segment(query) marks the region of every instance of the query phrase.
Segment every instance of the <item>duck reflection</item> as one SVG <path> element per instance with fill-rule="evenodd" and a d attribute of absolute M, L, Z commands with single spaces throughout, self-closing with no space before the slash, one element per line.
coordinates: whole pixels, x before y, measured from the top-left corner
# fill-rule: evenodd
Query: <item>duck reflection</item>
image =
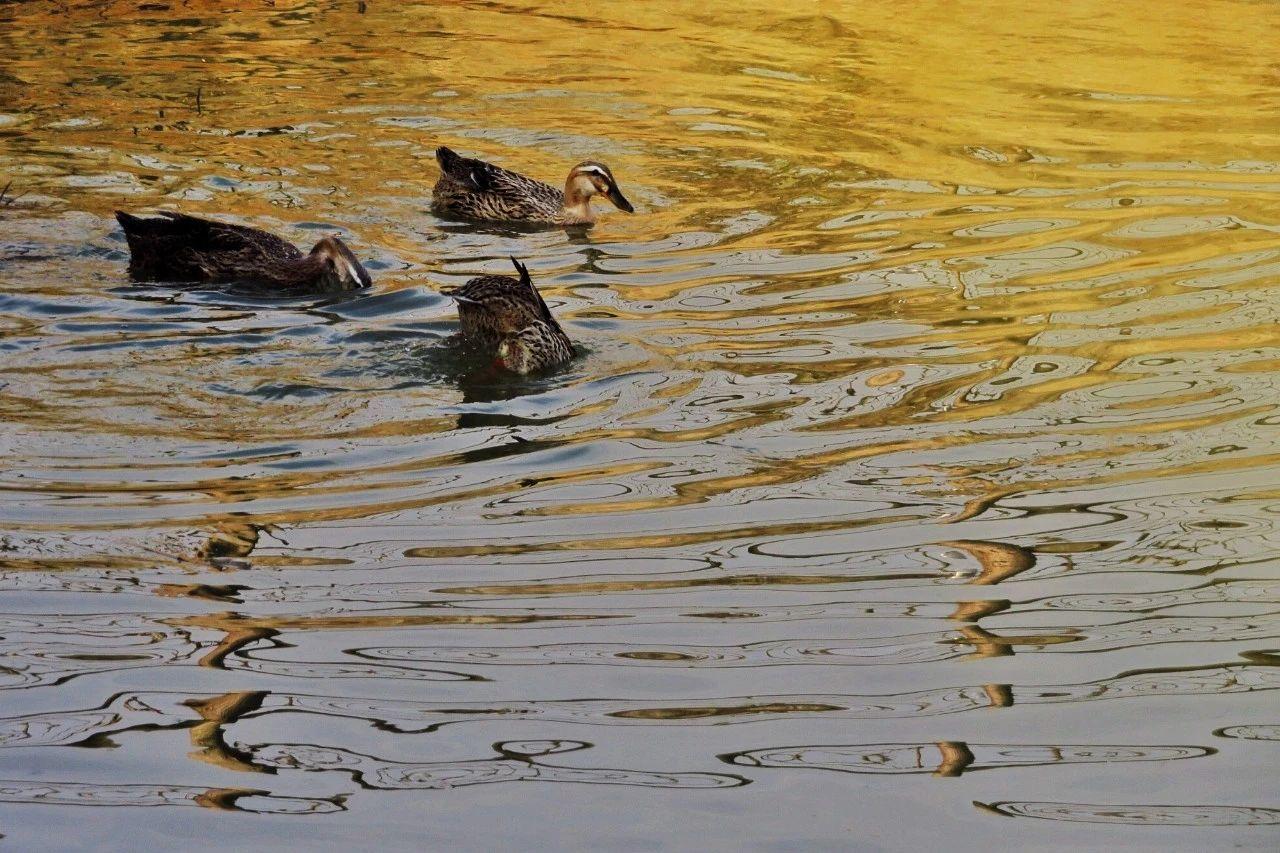
<path fill-rule="evenodd" d="M 498 403 L 555 390 L 575 375 L 562 371 L 532 376 L 523 376 L 495 367 L 492 352 L 465 340 L 458 334 L 411 346 L 401 356 L 388 360 L 384 358 L 377 370 L 404 381 L 431 386 L 454 386 L 461 392 L 463 405 Z M 546 421 L 519 417 L 496 409 L 492 412 L 464 412 L 458 415 L 460 427 L 542 423 Z"/>

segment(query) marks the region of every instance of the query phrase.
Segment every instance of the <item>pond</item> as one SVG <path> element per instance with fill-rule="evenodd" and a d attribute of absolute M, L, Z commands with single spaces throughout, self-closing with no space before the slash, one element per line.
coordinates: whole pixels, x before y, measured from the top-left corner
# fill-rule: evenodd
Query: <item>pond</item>
<path fill-rule="evenodd" d="M 323 2 L 81 2 L 0 4 L 0 540 L 0 832 L 15 849 L 422 849 L 1099 849 L 1193 850 L 1280 845 L 1280 560 L 1280 135 L 1280 13 L 1273 5 L 1231 0 L 1162 4 L 705 3 Z M 272 297 L 238 288 L 131 282 L 115 211 L 178 210 L 271 229 L 302 246 L 339 233 L 373 274 L 373 288 L 348 295 Z M 604 206 L 595 229 L 530 231 L 449 221 L 430 212 L 438 144 L 556 183 L 584 158 L 608 163 L 636 214 Z M 520 380 L 473 369 L 449 346 L 457 310 L 440 289 L 509 268 L 520 257 L 582 353 L 565 369 Z"/>

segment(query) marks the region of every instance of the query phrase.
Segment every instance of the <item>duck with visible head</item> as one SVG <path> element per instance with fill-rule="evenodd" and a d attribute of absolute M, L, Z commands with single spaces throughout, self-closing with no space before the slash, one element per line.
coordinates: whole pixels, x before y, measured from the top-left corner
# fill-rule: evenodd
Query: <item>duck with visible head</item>
<path fill-rule="evenodd" d="M 460 287 L 441 291 L 457 302 L 462 340 L 492 353 L 494 366 L 522 375 L 547 370 L 570 361 L 575 355 L 575 347 L 533 284 L 526 266 L 512 258 L 520 279 L 507 276 L 483 276 L 472 279 Z"/>
<path fill-rule="evenodd" d="M 306 254 L 284 239 L 258 229 L 214 221 L 163 210 L 158 218 L 143 218 L 117 211 L 116 217 L 124 231 L 131 252 L 130 275 L 139 280 L 246 284 L 283 292 L 312 291 L 347 291 L 372 286 L 371 276 L 341 239 L 335 236 L 324 237 Z"/>
<path fill-rule="evenodd" d="M 542 321 L 536 321 L 517 332 L 502 339 L 495 351 L 494 366 L 513 373 L 524 375 L 543 372 L 566 363 L 574 357 L 575 352 L 572 342 L 557 324 L 552 325 Z"/>
<path fill-rule="evenodd" d="M 476 159 L 462 157 L 447 147 L 440 146 L 435 153 L 442 173 L 433 190 L 433 207 L 437 213 L 468 219 L 501 221 L 563 226 L 590 226 L 596 221 L 590 202 L 592 197 L 601 195 L 622 211 L 633 213 L 634 208 L 621 192 L 609 167 L 596 161 L 584 161 L 570 170 L 563 192 L 550 185 Z"/>

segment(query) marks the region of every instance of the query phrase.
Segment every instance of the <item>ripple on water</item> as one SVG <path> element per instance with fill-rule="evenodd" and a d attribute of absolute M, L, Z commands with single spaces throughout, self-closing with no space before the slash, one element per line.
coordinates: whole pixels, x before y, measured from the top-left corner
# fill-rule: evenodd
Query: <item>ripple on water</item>
<path fill-rule="evenodd" d="M 188 806 L 182 826 L 247 850 L 278 834 L 274 816 L 327 815 L 288 824 L 298 845 L 334 846 L 358 835 L 425 845 L 526 846 L 680 846 L 709 827 L 723 847 L 847 847 L 849 822 L 924 849 L 962 834 L 976 846 L 1090 847 L 1100 823 L 1114 846 L 1150 844 L 1157 826 L 1196 827 L 1198 846 L 1242 842 L 1276 823 L 1274 805 L 1254 797 L 1270 768 L 1280 592 L 1276 579 L 1277 164 L 1258 144 L 1274 133 L 1257 82 L 1274 78 L 1257 9 L 1214 0 L 1205 14 L 1137 18 L 1122 4 L 934 9 L 907 3 L 815 11 L 711 3 L 680 17 L 658 7 L 276 3 L 222 17 L 201 11 L 8 4 L 0 156 L 0 591 L 0 748 L 23 765 L 0 784 L 0 830 L 21 850 L 176 838 L 164 806 Z M 131 282 L 114 207 L 180 209 L 269 228 L 304 248 L 340 233 L 376 277 L 366 292 L 277 296 L 243 287 Z M 590 232 L 441 221 L 429 211 L 441 143 L 557 184 L 582 159 L 607 161 L 638 213 L 608 208 Z M 506 273 L 519 256 L 581 352 L 563 371 L 517 379 L 453 339 L 457 313 L 441 290 L 483 273 Z M 902 806 L 899 775 L 950 777 Z M 406 796 L 448 805 L 409 822 Z M 88 838 L 69 806 L 99 806 Z M 752 809 L 770 821 L 724 820 Z"/>
<path fill-rule="evenodd" d="M 976 806 L 1008 817 L 1027 817 L 1048 820 L 1098 824 L 1113 824 L 1143 826 L 1252 826 L 1280 824 L 1280 809 L 1249 806 L 1215 805 L 1115 805 L 1072 803 L 1013 801 L 981 803 L 975 801 Z"/>

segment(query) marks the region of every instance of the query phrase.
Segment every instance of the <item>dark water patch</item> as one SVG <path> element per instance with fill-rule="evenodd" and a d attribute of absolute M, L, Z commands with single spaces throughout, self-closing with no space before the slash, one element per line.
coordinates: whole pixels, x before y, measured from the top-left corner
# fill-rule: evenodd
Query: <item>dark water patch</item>
<path fill-rule="evenodd" d="M 337 386 L 328 386 L 272 383 L 259 386 L 247 392 L 247 396 L 258 397 L 268 400 L 280 400 L 294 398 L 303 399 L 342 393 L 348 390 Z"/>

